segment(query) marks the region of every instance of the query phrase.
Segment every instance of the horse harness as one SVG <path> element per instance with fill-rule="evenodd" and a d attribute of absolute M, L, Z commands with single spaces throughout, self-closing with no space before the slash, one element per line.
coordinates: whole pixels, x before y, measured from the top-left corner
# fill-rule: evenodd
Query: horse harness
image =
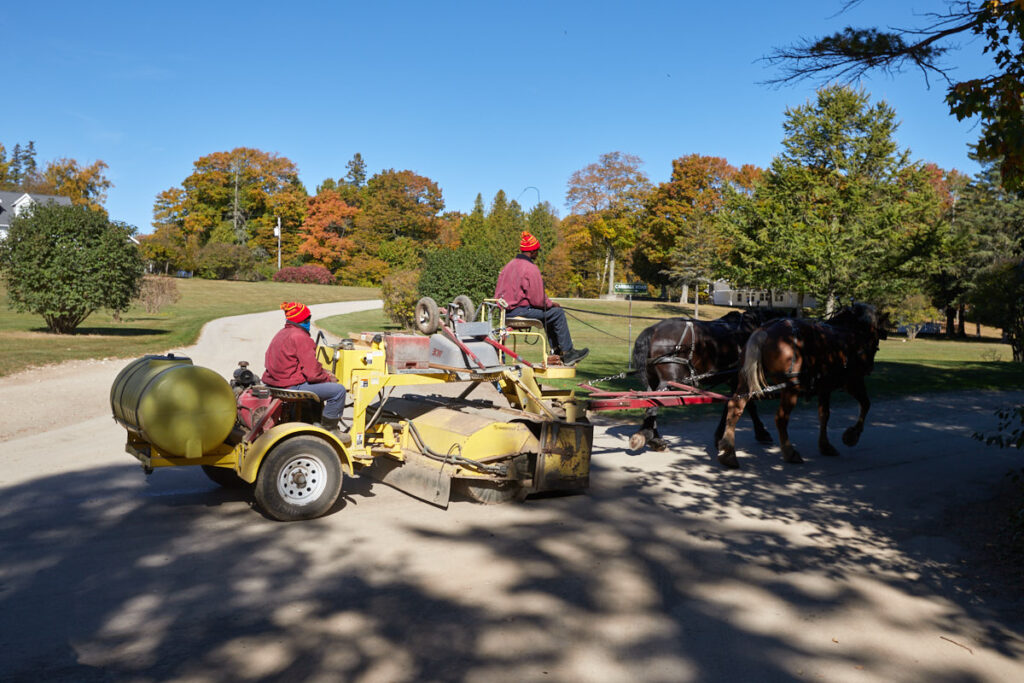
<path fill-rule="evenodd" d="M 701 378 L 696 375 L 692 362 L 695 343 L 695 338 L 693 330 L 693 320 L 687 320 L 682 333 L 671 351 L 648 362 L 651 366 L 671 363 L 684 365 L 689 373 L 688 381 L 692 382 Z M 685 359 L 677 355 L 689 335 L 690 340 L 689 353 Z"/>

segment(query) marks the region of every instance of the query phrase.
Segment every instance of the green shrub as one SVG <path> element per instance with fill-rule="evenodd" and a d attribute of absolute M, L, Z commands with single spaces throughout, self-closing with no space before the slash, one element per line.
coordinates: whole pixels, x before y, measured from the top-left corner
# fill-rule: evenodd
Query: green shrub
<path fill-rule="evenodd" d="M 50 203 L 33 206 L 25 213 L 12 219 L 7 237 L 0 242 L 0 267 L 7 282 L 9 300 L 15 310 L 42 315 L 50 332 L 71 333 L 94 311 L 104 308 L 116 314 L 127 309 L 138 293 L 143 274 L 143 262 L 137 246 L 130 240 L 136 230 L 131 226 L 110 220 L 105 212 L 93 210 L 87 207 Z"/>
<path fill-rule="evenodd" d="M 383 310 L 388 319 L 396 324 L 406 328 L 412 328 L 415 318 L 415 307 L 419 297 L 418 289 L 419 273 L 411 270 L 406 270 L 393 273 L 384 278 L 381 289 L 383 301 Z"/>
<path fill-rule="evenodd" d="M 256 266 L 256 260 L 250 249 L 242 245 L 219 242 L 210 242 L 200 250 L 197 267 L 197 273 L 200 277 L 208 279 L 227 279 L 253 281 L 257 279 Z"/>
<path fill-rule="evenodd" d="M 477 306 L 485 299 L 493 297 L 498 274 L 506 262 L 498 256 L 463 247 L 454 250 L 442 249 L 427 255 L 418 288 L 420 296 L 430 296 L 441 306 L 448 304 L 458 295 L 468 295 Z"/>

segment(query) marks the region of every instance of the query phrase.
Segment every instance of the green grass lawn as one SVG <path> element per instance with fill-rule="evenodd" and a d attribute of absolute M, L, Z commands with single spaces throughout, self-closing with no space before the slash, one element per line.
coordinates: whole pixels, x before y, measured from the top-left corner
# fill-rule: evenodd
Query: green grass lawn
<path fill-rule="evenodd" d="M 102 311 L 89 317 L 75 335 L 53 335 L 46 332 L 40 316 L 14 313 L 7 304 L 6 290 L 0 287 L 0 377 L 25 368 L 76 359 L 130 357 L 188 346 L 195 342 L 204 323 L 219 317 L 276 309 L 281 301 L 292 300 L 314 303 L 380 298 L 377 289 L 261 282 L 255 283 L 183 279 L 175 280 L 182 299 L 151 316 L 140 308 L 131 308 L 118 322 Z M 1024 364 L 1012 364 L 1009 345 L 1000 343 L 994 331 L 987 331 L 988 337 L 963 341 L 893 338 L 882 342 L 875 369 L 868 381 L 872 396 L 978 389 L 1018 389 L 1024 387 Z M 593 300 L 563 300 L 576 346 L 591 348 L 590 356 L 578 366 L 577 379 L 551 382 L 564 386 L 617 374 L 627 369 L 632 340 L 647 326 L 661 319 L 694 313 L 692 307 L 670 303 Z M 397 327 L 386 320 L 380 310 L 318 320 L 318 324 L 337 336 L 364 331 L 398 331 Z M 636 378 L 624 378 L 601 384 L 610 389 L 639 388 Z M 701 305 L 700 317 L 707 320 L 721 315 L 729 309 Z M 539 360 L 539 347 L 524 347 L 526 358 Z M 634 318 L 601 316 L 596 313 L 630 315 Z"/>
<path fill-rule="evenodd" d="M 366 288 L 263 282 L 254 283 L 195 279 L 176 279 L 181 299 L 156 314 L 148 314 L 140 307 L 133 307 L 116 322 L 105 310 L 90 315 L 73 335 L 56 335 L 46 332 L 42 316 L 16 313 L 8 305 L 6 288 L 0 286 L 0 377 L 30 367 L 78 359 L 118 357 L 128 358 L 188 346 L 195 342 L 203 325 L 215 318 L 276 309 L 282 301 L 298 300 L 308 304 L 380 298 L 377 288 Z"/>

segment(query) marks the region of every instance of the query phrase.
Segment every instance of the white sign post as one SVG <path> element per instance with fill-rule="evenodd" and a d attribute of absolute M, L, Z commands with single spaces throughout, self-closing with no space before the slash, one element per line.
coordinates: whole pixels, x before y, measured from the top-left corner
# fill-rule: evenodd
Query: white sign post
<path fill-rule="evenodd" d="M 643 283 L 614 283 L 614 291 L 619 292 L 626 293 L 628 302 L 628 329 L 627 352 L 629 358 L 628 365 L 628 369 L 632 370 L 632 354 L 628 352 L 632 342 L 632 323 L 631 314 L 632 298 L 633 294 L 641 294 L 647 292 L 647 286 Z"/>

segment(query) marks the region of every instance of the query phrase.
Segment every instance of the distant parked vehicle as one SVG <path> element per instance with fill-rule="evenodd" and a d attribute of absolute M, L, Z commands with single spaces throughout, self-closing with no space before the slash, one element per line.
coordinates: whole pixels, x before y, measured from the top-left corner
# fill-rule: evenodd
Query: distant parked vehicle
<path fill-rule="evenodd" d="M 931 322 L 925 322 L 908 325 L 900 325 L 897 329 L 897 334 L 908 336 L 908 338 L 913 338 L 917 336 L 937 336 L 941 334 L 942 328 L 939 323 Z"/>

